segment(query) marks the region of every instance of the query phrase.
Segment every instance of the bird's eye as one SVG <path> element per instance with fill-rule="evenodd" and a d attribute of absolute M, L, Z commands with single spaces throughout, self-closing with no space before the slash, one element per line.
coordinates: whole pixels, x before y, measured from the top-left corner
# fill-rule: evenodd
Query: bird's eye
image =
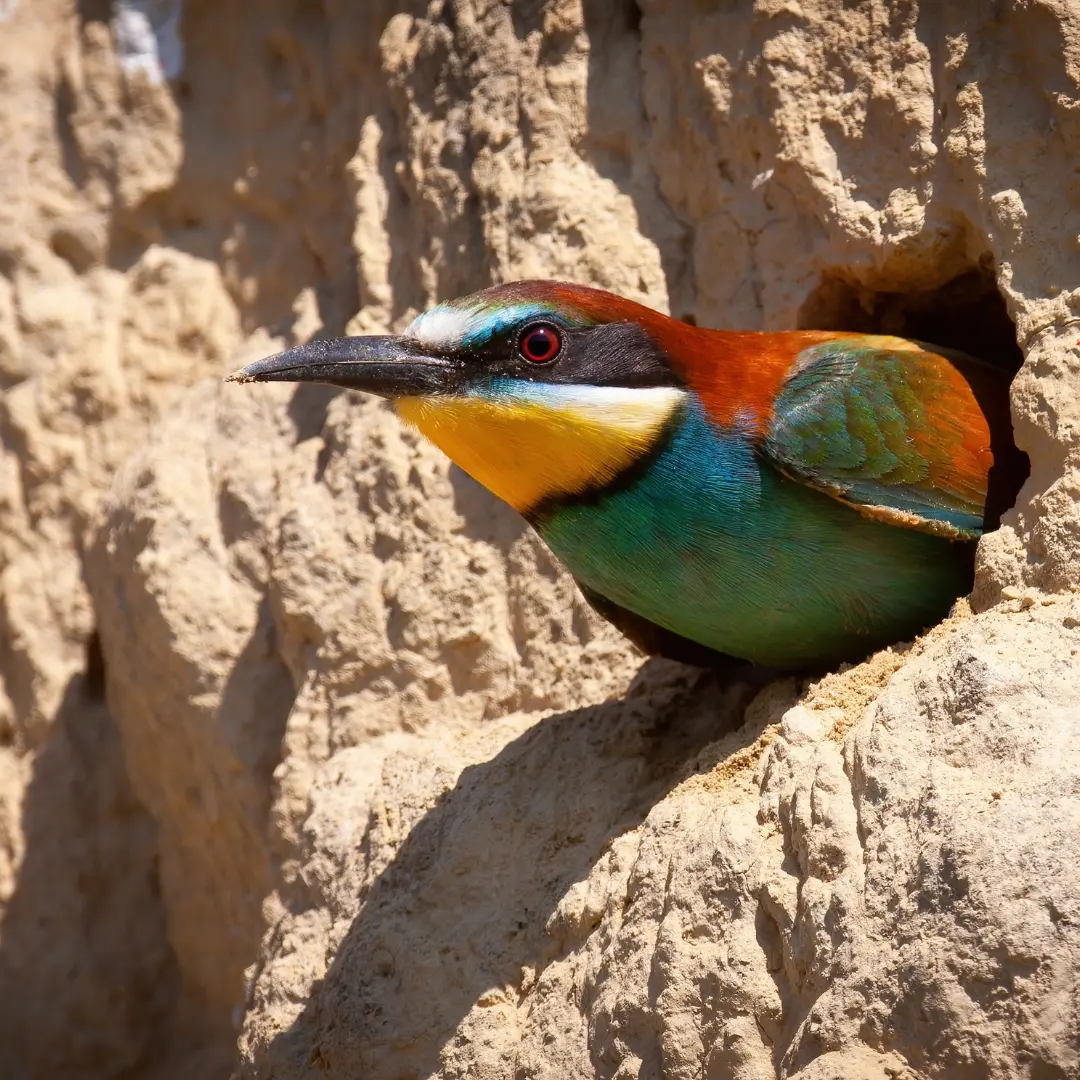
<path fill-rule="evenodd" d="M 546 324 L 534 324 L 524 330 L 518 341 L 518 352 L 526 360 L 534 364 L 546 364 L 555 359 L 562 349 L 562 338 L 560 332 L 553 326 Z"/>

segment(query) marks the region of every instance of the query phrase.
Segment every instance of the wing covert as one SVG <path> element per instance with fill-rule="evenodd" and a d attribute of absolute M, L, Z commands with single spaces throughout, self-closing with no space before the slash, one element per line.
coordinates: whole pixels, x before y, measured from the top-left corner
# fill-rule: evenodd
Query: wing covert
<path fill-rule="evenodd" d="M 850 337 L 820 343 L 801 351 L 778 394 L 760 445 L 766 457 L 786 475 L 828 493 L 870 517 L 955 539 L 977 539 L 983 532 L 989 471 L 994 463 L 989 426 L 967 376 L 977 367 L 984 380 L 988 370 L 971 358 L 896 338 Z"/>

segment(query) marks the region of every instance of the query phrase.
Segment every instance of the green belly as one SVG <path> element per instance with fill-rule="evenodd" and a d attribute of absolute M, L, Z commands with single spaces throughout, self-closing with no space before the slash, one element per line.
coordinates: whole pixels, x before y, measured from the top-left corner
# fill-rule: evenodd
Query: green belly
<path fill-rule="evenodd" d="M 534 523 L 544 540 L 579 580 L 611 601 L 671 631 L 719 651 L 769 666 L 799 668 L 860 659 L 876 648 L 911 637 L 944 616 L 955 599 L 970 588 L 973 547 L 868 519 L 840 502 L 780 475 L 755 455 L 746 440 L 723 437 L 694 409 L 687 411 L 665 448 L 627 484 L 550 509 Z"/>

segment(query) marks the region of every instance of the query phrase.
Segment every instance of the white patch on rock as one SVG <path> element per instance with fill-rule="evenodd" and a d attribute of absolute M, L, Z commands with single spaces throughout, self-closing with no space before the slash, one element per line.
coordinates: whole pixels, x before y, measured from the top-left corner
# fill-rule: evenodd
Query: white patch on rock
<path fill-rule="evenodd" d="M 112 28 L 118 57 L 121 67 L 128 76 L 143 75 L 154 86 L 178 76 L 183 71 L 184 49 L 179 27 L 184 0 L 117 0 L 112 20 Z"/>

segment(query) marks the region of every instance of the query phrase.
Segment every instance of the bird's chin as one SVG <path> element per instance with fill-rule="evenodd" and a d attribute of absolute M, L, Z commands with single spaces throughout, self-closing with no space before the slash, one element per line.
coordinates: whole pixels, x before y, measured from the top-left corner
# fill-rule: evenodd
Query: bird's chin
<path fill-rule="evenodd" d="M 364 392 L 393 399 L 416 397 L 445 392 L 457 369 L 450 361 L 423 352 L 408 339 L 385 336 L 366 336 L 313 341 L 278 353 L 254 362 L 228 376 L 226 381 L 242 383 L 257 382 L 315 382 Z"/>

